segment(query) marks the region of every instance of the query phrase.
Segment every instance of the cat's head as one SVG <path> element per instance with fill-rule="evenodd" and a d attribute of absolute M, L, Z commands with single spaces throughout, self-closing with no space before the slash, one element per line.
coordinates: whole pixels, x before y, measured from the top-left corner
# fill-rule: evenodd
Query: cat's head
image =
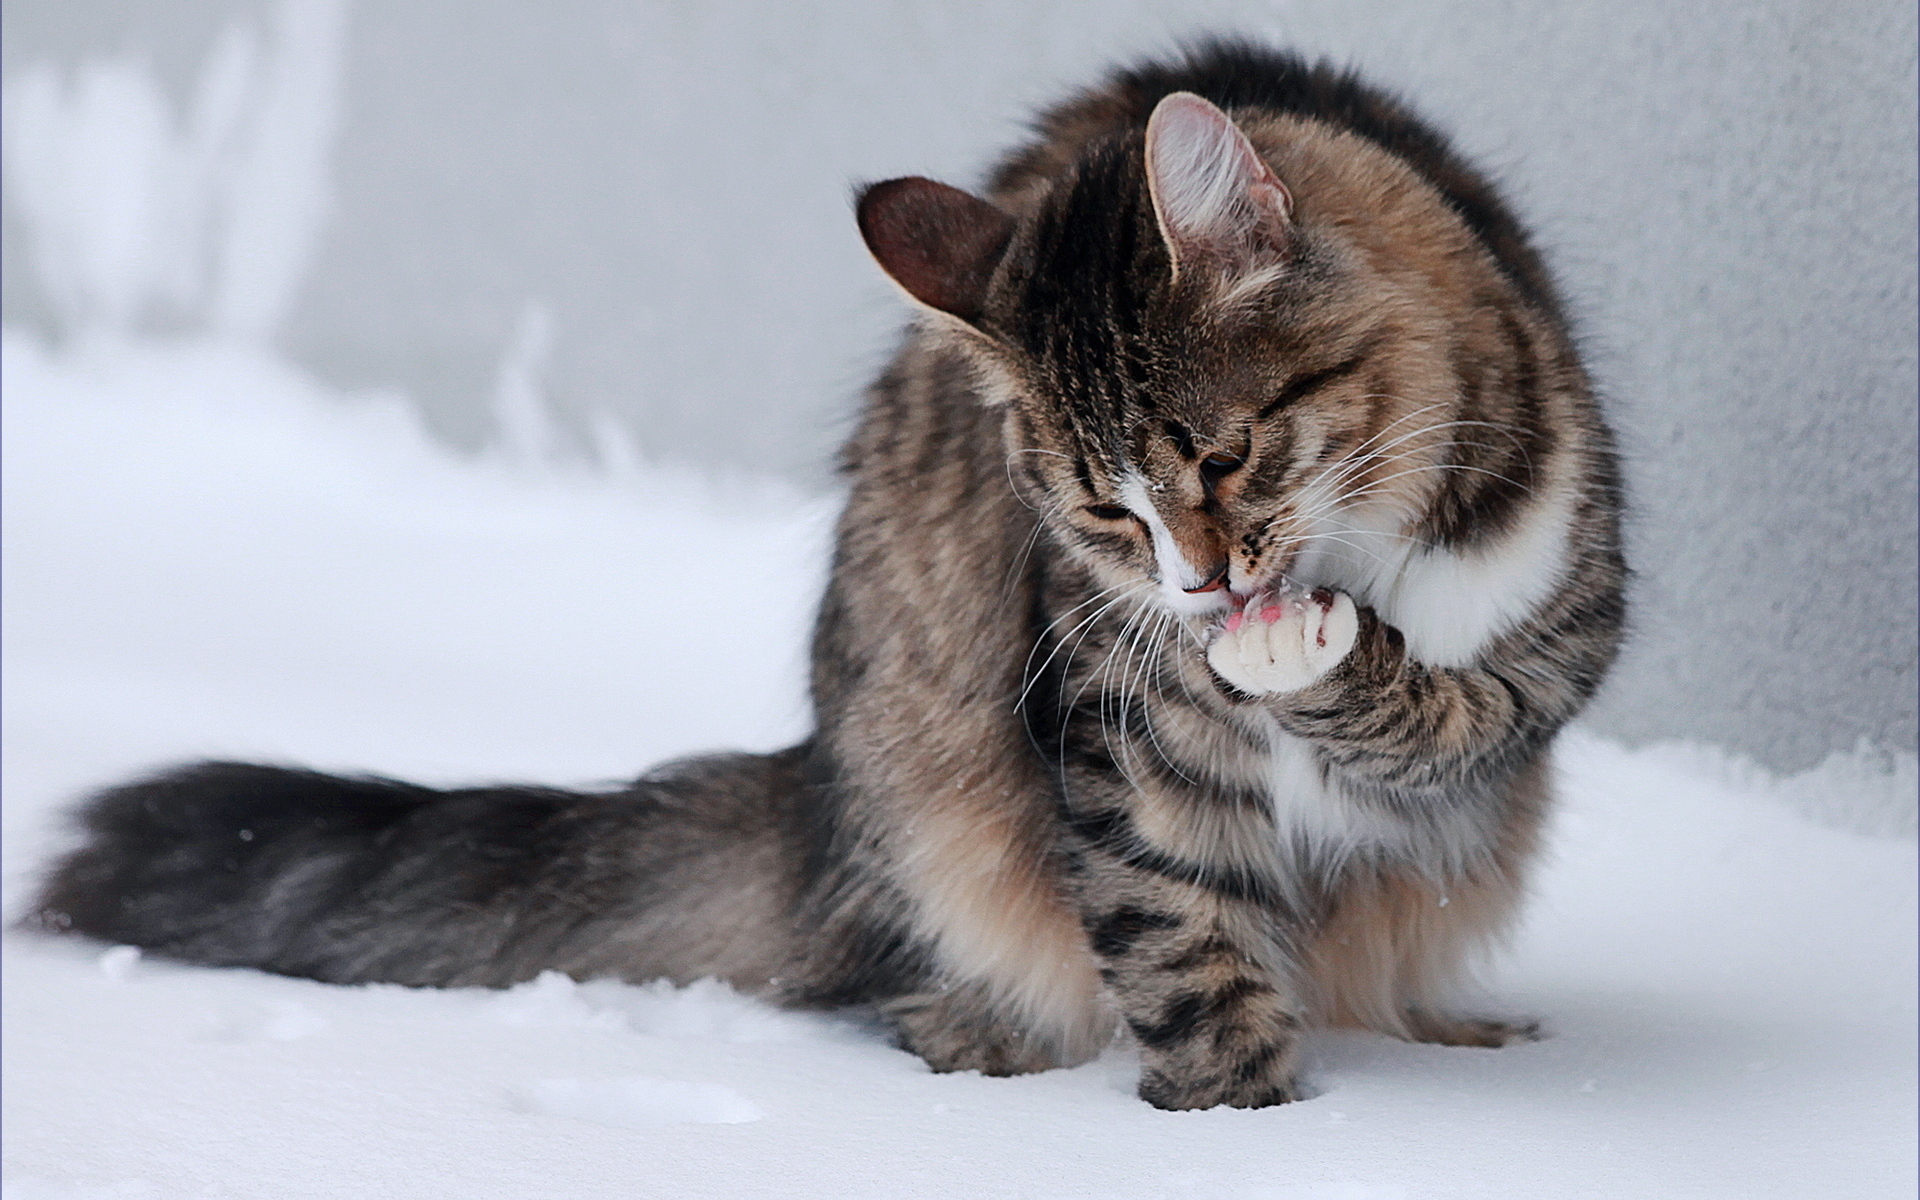
<path fill-rule="evenodd" d="M 1454 318 L 1473 308 L 1454 293 L 1480 284 L 1474 243 L 1433 191 L 1377 146 L 1313 123 L 1262 113 L 1249 122 L 1259 146 L 1222 110 L 1185 92 L 1162 99 L 1145 128 L 1092 143 L 1044 195 L 1017 212 L 928 179 L 896 179 L 867 188 L 857 206 L 861 231 L 878 262 L 926 310 L 926 323 L 975 363 L 985 396 L 1006 407 L 1010 474 L 1061 543 L 1108 585 L 1149 584 L 1167 608 L 1193 617 L 1214 613 L 1288 576 L 1310 583 L 1316 549 L 1352 540 L 1355 528 L 1398 530 L 1427 510 L 1457 407 Z"/>

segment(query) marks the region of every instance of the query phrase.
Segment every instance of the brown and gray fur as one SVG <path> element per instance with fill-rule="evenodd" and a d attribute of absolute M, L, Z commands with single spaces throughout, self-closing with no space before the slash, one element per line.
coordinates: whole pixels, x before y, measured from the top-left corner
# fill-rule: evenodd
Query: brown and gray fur
<path fill-rule="evenodd" d="M 192 767 L 104 793 L 82 815 L 92 840 L 55 869 L 38 922 L 202 961 L 348 981 L 504 985 L 550 969 L 631 979 L 721 977 L 786 1004 L 873 1004 L 935 1069 L 1016 1073 L 1087 1059 L 1124 1027 L 1142 1051 L 1142 1096 L 1161 1107 L 1260 1106 L 1294 1098 L 1300 1031 L 1332 1023 L 1454 1045 L 1500 1045 L 1532 1027 L 1450 1013 L 1448 986 L 1513 920 L 1549 801 L 1549 744 L 1598 686 L 1621 636 L 1623 575 L 1612 447 L 1545 268 L 1489 185 L 1401 105 L 1344 73 L 1227 42 L 1121 74 L 1042 116 L 1035 141 L 1002 163 L 982 198 L 916 178 L 867 188 L 858 215 L 870 251 L 921 310 L 843 455 L 851 490 L 814 639 L 815 736 L 792 751 L 679 763 L 604 796 L 507 787 L 449 792 L 226 763 Z"/>

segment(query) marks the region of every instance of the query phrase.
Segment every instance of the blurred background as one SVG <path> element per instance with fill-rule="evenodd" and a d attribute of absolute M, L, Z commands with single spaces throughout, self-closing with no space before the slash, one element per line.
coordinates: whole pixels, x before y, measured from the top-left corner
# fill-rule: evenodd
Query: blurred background
<path fill-rule="evenodd" d="M 445 454 L 593 468 L 630 459 L 831 493 L 830 454 L 905 314 L 858 244 L 848 202 L 855 183 L 909 173 L 974 184 L 1035 108 L 1125 62 L 1205 32 L 1245 33 L 1353 65 L 1408 96 L 1501 181 L 1560 274 L 1628 456 L 1636 582 L 1633 645 L 1593 717 L 1599 731 L 1632 743 L 1687 738 L 1796 773 L 1830 758 L 1911 769 L 1916 729 L 1916 10 L 1903 0 L 1518 4 L 1504 0 L 988 0 L 967 4 L 880 0 L 797 6 L 744 0 L 579 0 L 541 5 L 492 0 L 9 0 L 0 12 L 4 113 L 0 296 L 9 337 L 70 360 L 105 342 L 217 342 L 263 348 L 338 392 L 398 392 Z"/>

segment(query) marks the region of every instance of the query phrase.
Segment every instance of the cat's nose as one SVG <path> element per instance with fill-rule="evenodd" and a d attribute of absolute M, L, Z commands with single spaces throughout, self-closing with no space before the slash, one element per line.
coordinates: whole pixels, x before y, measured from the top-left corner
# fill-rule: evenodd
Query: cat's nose
<path fill-rule="evenodd" d="M 1228 564 L 1223 560 L 1208 574 L 1206 582 L 1198 586 L 1182 588 L 1187 594 L 1198 594 L 1211 592 L 1225 588 L 1227 584 Z"/>

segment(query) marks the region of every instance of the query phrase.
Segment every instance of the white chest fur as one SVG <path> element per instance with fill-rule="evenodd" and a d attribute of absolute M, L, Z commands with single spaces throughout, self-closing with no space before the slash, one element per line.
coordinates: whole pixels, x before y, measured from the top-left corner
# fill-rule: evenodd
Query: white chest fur
<path fill-rule="evenodd" d="M 1475 805 L 1443 804 L 1417 814 L 1401 815 L 1346 795 L 1338 781 L 1327 778 L 1310 744 L 1274 726 L 1270 727 L 1267 788 L 1275 836 L 1282 862 L 1327 876 L 1355 856 L 1409 863 L 1433 878 L 1444 878 L 1485 857 L 1490 831 L 1484 826 L 1482 809 Z M 1301 882 L 1283 873 L 1283 886 L 1291 887 Z"/>
<path fill-rule="evenodd" d="M 1399 532 L 1399 520 L 1383 513 L 1347 513 L 1331 519 L 1295 565 L 1294 576 L 1302 584 L 1332 586 L 1361 599 L 1404 635 L 1410 658 L 1434 667 L 1459 667 L 1473 663 L 1488 643 L 1526 618 L 1557 589 L 1565 575 L 1576 495 L 1563 484 L 1540 494 L 1506 535 L 1466 553 L 1416 545 Z M 1467 812 L 1455 813 L 1455 819 L 1413 823 L 1347 797 L 1338 782 L 1327 778 L 1310 745 L 1272 725 L 1268 731 L 1268 790 L 1276 832 L 1284 849 L 1323 864 L 1334 864 L 1359 851 L 1403 856 L 1435 867 L 1472 858 L 1477 835 Z"/>
<path fill-rule="evenodd" d="M 1438 668 L 1470 665 L 1490 641 L 1522 621 L 1558 588 L 1567 569 L 1568 541 L 1576 500 L 1572 487 L 1554 485 L 1528 505 L 1517 524 L 1502 537 L 1466 552 L 1417 545 L 1400 532 L 1397 519 L 1385 513 L 1345 513 L 1327 518 L 1294 569 L 1300 583 L 1333 586 L 1361 599 L 1404 635 L 1410 657 Z"/>
<path fill-rule="evenodd" d="M 1400 822 L 1357 806 L 1342 795 L 1337 784 L 1327 779 L 1308 742 L 1285 732 L 1269 720 L 1266 784 L 1275 828 L 1282 845 L 1320 857 L 1340 858 L 1358 848 L 1396 846 L 1406 834 Z"/>

